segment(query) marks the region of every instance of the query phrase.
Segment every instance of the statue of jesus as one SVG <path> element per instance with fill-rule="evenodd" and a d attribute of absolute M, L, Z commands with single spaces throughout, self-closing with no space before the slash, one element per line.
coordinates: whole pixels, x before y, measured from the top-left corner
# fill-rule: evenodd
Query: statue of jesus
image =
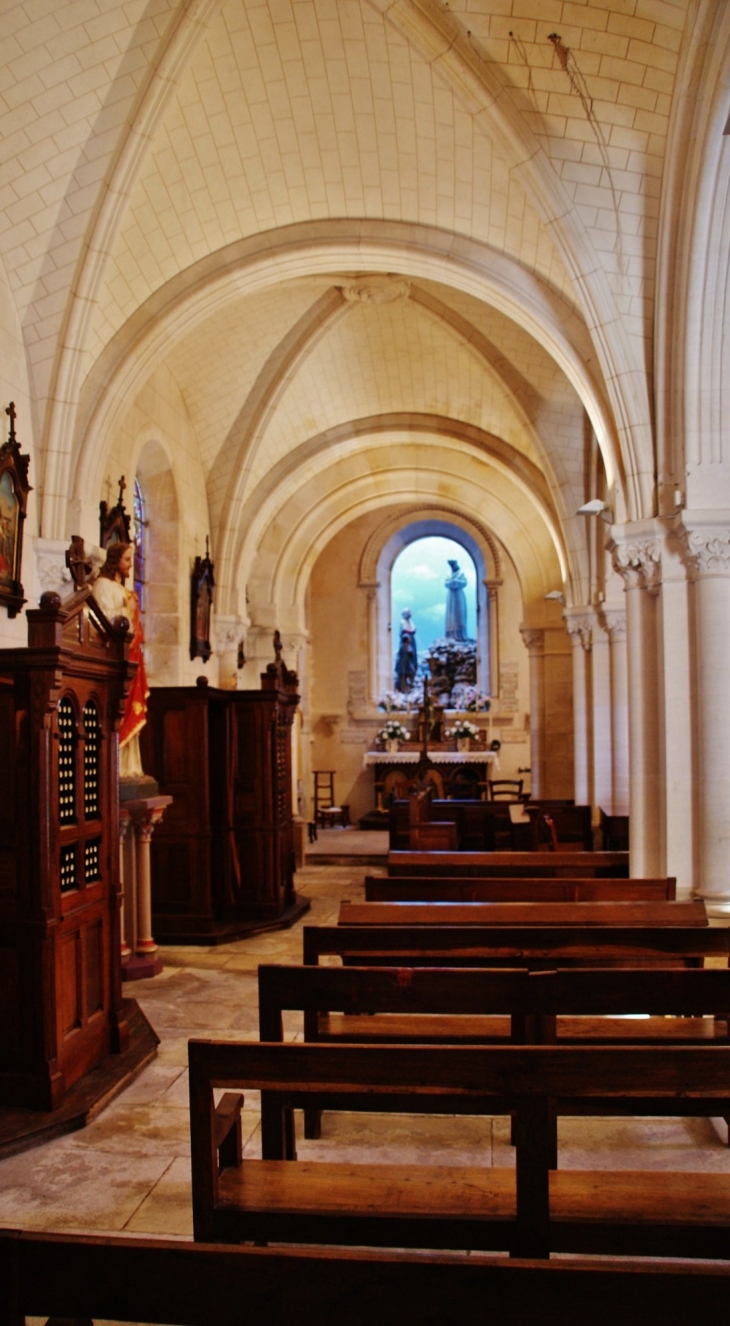
<path fill-rule="evenodd" d="M 467 641 L 467 607 L 464 589 L 467 584 L 467 579 L 465 575 L 460 569 L 458 561 L 449 558 L 448 564 L 451 568 L 451 574 L 444 583 L 448 591 L 446 605 L 445 638 L 460 641 Z"/>
<path fill-rule="evenodd" d="M 137 670 L 126 699 L 124 716 L 119 735 L 120 763 L 120 776 L 123 780 L 144 777 L 139 747 L 139 733 L 146 722 L 149 691 L 145 672 L 142 648 L 143 634 L 140 604 L 134 589 L 125 586 L 132 569 L 133 553 L 132 544 L 117 542 L 108 546 L 105 561 L 93 586 L 93 596 L 109 620 L 117 616 L 125 616 L 130 622 L 132 638 L 129 654 L 130 661 L 138 663 Z"/>

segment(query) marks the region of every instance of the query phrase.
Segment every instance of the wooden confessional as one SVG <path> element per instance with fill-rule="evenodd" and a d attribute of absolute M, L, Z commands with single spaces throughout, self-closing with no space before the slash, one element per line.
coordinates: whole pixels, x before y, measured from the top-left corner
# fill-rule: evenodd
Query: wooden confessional
<path fill-rule="evenodd" d="M 291 728 L 298 703 L 297 678 L 280 663 L 280 646 L 276 661 L 262 676 L 262 690 L 231 691 L 206 686 L 153 688 L 148 703 L 148 722 L 140 737 L 144 769 L 158 781 L 161 793 L 174 799 L 152 842 L 153 930 L 158 943 L 215 944 L 262 929 L 290 926 L 310 905 L 295 894 L 292 801 Z"/>
<path fill-rule="evenodd" d="M 121 1002 L 117 726 L 129 678 L 128 635 L 107 622 L 84 586 L 62 605 L 58 594 L 44 593 L 39 608 L 28 612 L 28 647 L 0 650 L 0 745 L 3 773 L 0 800 L 0 1105 L 49 1110 L 61 1105 L 68 1090 L 107 1056 L 126 1049 L 128 1030 Z"/>

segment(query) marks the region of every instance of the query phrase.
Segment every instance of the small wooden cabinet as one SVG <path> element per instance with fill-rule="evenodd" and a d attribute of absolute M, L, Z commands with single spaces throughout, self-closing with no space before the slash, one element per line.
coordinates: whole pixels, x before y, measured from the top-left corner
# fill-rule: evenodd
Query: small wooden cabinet
<path fill-rule="evenodd" d="M 161 793 L 174 799 L 152 842 L 153 930 L 157 942 L 215 944 L 262 929 L 288 926 L 310 906 L 297 897 L 294 887 L 294 852 L 292 823 L 291 728 L 299 697 L 266 677 L 261 691 L 230 691 L 203 686 L 153 688 L 148 703 L 148 723 L 141 736 L 143 766 L 158 781 Z"/>
<path fill-rule="evenodd" d="M 108 624 L 84 588 L 62 606 L 57 594 L 44 594 L 39 609 L 28 612 L 28 648 L 0 650 L 0 743 L 3 771 L 0 805 L 0 1104 L 48 1111 L 58 1106 L 71 1086 L 109 1054 L 126 1048 L 127 1028 L 121 1013 L 117 726 L 130 673 L 127 633 Z"/>

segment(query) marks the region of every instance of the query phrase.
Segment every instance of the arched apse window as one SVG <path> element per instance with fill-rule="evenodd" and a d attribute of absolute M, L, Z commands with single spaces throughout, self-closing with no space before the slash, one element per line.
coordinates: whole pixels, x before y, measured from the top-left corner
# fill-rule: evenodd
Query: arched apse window
<path fill-rule="evenodd" d="M 402 623 L 406 619 L 408 632 L 416 640 L 418 675 L 423 675 L 429 647 L 457 629 L 457 639 L 477 642 L 479 607 L 477 593 L 477 572 L 472 556 L 460 541 L 437 534 L 414 539 L 398 553 L 391 571 L 391 633 L 394 656 L 394 671 L 393 684 L 403 690 L 403 666 L 398 663 Z M 446 607 L 455 598 L 459 604 L 458 623 L 454 619 L 454 612 Z M 455 585 L 463 580 L 463 588 L 455 592 L 447 588 L 447 579 Z"/>
<path fill-rule="evenodd" d="M 497 542 L 475 518 L 445 511 L 412 508 L 399 515 L 389 515 L 370 537 L 361 557 L 359 583 L 368 600 L 368 667 L 366 685 L 370 701 L 377 701 L 384 691 L 393 689 L 393 657 L 399 619 L 392 617 L 391 586 L 393 567 L 400 554 L 408 545 L 427 537 L 441 536 L 454 542 L 470 556 L 476 571 L 476 595 L 477 685 L 480 691 L 495 694 L 499 675 L 498 595 L 502 583 L 501 556 Z"/>

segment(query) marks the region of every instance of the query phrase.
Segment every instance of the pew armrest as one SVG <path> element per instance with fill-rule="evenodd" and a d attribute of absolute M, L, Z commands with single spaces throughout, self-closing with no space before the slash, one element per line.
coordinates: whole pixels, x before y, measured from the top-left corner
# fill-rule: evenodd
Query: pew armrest
<path fill-rule="evenodd" d="M 215 1108 L 215 1144 L 218 1155 L 219 1171 L 229 1168 L 240 1166 L 242 1159 L 242 1140 L 241 1113 L 245 1097 L 240 1093 L 226 1092 Z"/>

